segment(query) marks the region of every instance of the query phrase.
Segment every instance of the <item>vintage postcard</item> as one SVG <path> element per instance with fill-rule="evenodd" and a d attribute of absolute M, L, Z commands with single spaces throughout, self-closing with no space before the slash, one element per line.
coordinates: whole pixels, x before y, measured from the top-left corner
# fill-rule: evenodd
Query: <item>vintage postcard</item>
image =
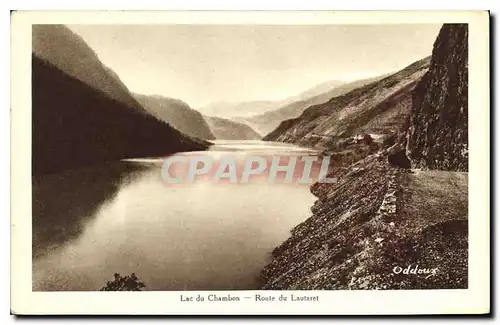
<path fill-rule="evenodd" d="M 490 313 L 489 92 L 489 13 L 477 11 L 435 12 L 78 12 L 12 12 L 12 122 L 11 309 L 13 314 L 124 314 L 199 315 L 243 314 L 266 315 L 456 314 Z"/>

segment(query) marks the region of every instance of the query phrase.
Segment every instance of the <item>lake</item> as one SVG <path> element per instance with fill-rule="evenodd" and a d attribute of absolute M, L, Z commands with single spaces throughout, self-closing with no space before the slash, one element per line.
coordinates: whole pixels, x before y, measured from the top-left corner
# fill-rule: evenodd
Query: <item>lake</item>
<path fill-rule="evenodd" d="M 310 216 L 310 208 L 315 200 L 307 184 L 288 183 L 270 183 L 263 180 L 254 180 L 245 184 L 218 183 L 203 179 L 189 183 L 167 185 L 160 174 L 164 158 L 132 159 L 55 174 L 33 177 L 33 291 L 66 290 L 98 290 L 117 273 L 127 275 L 133 272 L 147 285 L 146 290 L 217 290 L 258 289 L 260 284 L 259 272 L 270 260 L 270 252 L 288 237 L 292 228 Z M 215 160 L 228 154 L 244 157 L 250 155 L 312 155 L 314 151 L 288 144 L 257 141 L 215 141 L 210 150 L 198 154 L 209 155 Z M 192 155 L 197 153 L 179 153 L 175 155 Z"/>

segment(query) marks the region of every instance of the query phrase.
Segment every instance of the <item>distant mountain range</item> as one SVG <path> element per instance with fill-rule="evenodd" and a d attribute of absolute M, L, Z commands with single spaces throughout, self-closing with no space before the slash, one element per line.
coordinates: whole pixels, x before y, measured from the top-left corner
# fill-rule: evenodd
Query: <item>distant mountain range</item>
<path fill-rule="evenodd" d="M 229 102 L 215 102 L 203 107 L 199 109 L 203 114 L 230 119 L 243 116 L 248 117 L 270 110 L 274 109 L 277 105 L 281 105 L 282 101 L 270 101 L 262 100 L 260 101 Z"/>
<path fill-rule="evenodd" d="M 137 102 L 115 73 L 103 65 L 90 47 L 77 35 L 63 25 L 33 25 L 32 86 L 32 146 L 33 174 L 39 174 L 124 158 L 165 155 L 180 151 L 203 150 L 210 144 L 183 134 L 157 118 L 147 114 L 143 107 Z"/>
<path fill-rule="evenodd" d="M 189 135 L 205 139 L 236 139 L 241 140 L 258 139 L 274 130 L 282 121 L 299 116 L 307 107 L 325 102 L 334 97 L 339 96 L 354 89 L 383 78 L 384 76 L 370 78 L 347 83 L 337 80 L 325 82 L 296 95 L 280 101 L 270 101 L 226 102 L 214 103 L 199 110 L 212 112 L 214 116 L 207 114 L 203 116 L 206 122 L 202 121 L 202 115 L 185 103 L 179 100 L 158 96 L 133 95 L 150 114 L 170 123 L 179 130 Z M 246 116 L 257 111 L 265 111 L 258 115 Z"/>
<path fill-rule="evenodd" d="M 339 96 L 357 88 L 383 78 L 383 76 L 375 77 L 342 84 L 339 82 L 330 82 L 319 85 L 305 92 L 298 96 L 292 98 L 296 100 L 273 110 L 271 110 L 259 115 L 248 117 L 241 117 L 235 119 L 247 123 L 262 134 L 267 134 L 274 130 L 282 121 L 293 118 L 298 117 L 304 110 L 310 106 L 324 103 L 334 97 Z"/>
<path fill-rule="evenodd" d="M 203 116 L 205 119 L 213 133 L 217 139 L 244 140 L 258 140 L 262 138 L 262 136 L 249 126 L 244 123 L 218 117 Z"/>
<path fill-rule="evenodd" d="M 262 100 L 254 101 L 228 102 L 224 101 L 211 103 L 199 109 L 206 115 L 227 118 L 245 118 L 262 114 L 289 104 L 315 96 L 340 85 L 344 83 L 344 81 L 336 80 L 325 82 L 307 90 L 300 94 L 286 98 L 282 100 Z"/>
<path fill-rule="evenodd" d="M 186 103 L 178 99 L 170 98 L 156 95 L 150 96 L 134 94 L 134 96 L 147 112 L 163 121 L 167 122 L 180 131 L 190 136 L 208 140 L 220 139 L 229 140 L 253 140 L 260 139 L 261 135 L 253 130 L 252 128 L 244 123 L 216 117 L 205 116 L 196 110 L 192 108 Z"/>
<path fill-rule="evenodd" d="M 412 164 L 421 168 L 468 172 L 469 147 L 468 142 L 468 37 L 468 24 L 444 24 L 434 44 L 431 61 L 428 73 L 422 78 L 416 88 L 412 103 L 412 107 L 408 124 L 405 128 L 405 144 L 408 156 L 412 160 Z"/>

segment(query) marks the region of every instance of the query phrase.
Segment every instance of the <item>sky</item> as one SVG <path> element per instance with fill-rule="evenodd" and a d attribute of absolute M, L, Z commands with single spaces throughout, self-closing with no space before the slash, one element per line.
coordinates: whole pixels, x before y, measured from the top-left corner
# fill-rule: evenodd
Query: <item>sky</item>
<path fill-rule="evenodd" d="M 181 99 L 197 110 L 212 102 L 234 102 L 260 100 L 277 100 L 296 95 L 318 84 L 331 80 L 341 80 L 350 81 L 379 75 L 399 70 L 412 63 L 431 54 L 433 44 L 441 25 L 420 25 L 250 25 L 73 25 L 67 26 L 81 36 L 97 54 L 102 62 L 114 70 L 131 91 L 148 95 L 155 94 Z"/>

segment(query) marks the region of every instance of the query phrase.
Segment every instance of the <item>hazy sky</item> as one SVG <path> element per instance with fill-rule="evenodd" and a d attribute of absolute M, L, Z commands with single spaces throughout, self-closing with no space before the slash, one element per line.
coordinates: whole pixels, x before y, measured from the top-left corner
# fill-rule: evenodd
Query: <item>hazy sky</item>
<path fill-rule="evenodd" d="M 131 91 L 147 94 L 158 94 L 182 99 L 195 108 L 215 101 L 236 101 L 280 99 L 297 94 L 317 84 L 330 80 L 353 80 L 382 74 L 400 69 L 413 62 L 431 54 L 433 44 L 441 25 L 321 25 L 311 26 L 233 25 L 70 25 L 71 29 L 80 35 L 95 50 L 102 62 L 114 70 Z"/>

